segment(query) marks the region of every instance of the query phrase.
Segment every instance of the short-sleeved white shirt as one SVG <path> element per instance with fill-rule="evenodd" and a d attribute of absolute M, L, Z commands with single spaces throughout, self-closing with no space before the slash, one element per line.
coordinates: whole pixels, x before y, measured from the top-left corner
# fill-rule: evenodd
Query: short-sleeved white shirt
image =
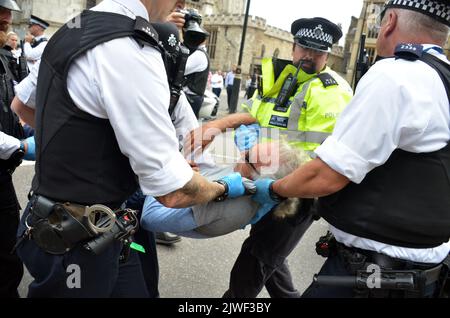
<path fill-rule="evenodd" d="M 97 46 L 75 60 L 69 70 L 67 82 L 69 93 L 76 105 L 82 110 L 98 118 L 109 119 L 114 130 L 121 152 L 128 157 L 132 168 L 138 177 L 143 194 L 155 196 L 165 195 L 181 188 L 193 177 L 193 171 L 180 153 L 175 131 L 168 112 L 170 96 L 165 67 L 161 55 L 155 48 L 149 47 L 141 48 L 134 39 L 128 37 L 111 40 Z M 139 0 L 105 0 L 91 10 L 122 14 L 132 18 L 140 16 L 148 20 L 148 12 Z"/>

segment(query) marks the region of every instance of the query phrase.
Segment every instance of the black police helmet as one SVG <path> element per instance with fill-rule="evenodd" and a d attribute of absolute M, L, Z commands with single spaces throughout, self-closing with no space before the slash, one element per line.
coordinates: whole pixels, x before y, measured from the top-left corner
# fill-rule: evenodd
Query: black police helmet
<path fill-rule="evenodd" d="M 169 53 L 173 53 L 178 45 L 180 41 L 178 34 L 179 34 L 177 27 L 174 23 L 168 22 L 164 22 L 162 23 L 152 23 L 152 25 L 158 34 L 158 36 L 160 43 Z"/>

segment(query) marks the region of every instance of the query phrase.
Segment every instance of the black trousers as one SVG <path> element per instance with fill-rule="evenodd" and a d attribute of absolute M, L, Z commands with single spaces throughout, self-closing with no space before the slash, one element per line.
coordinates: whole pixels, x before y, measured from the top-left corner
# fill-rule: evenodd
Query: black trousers
<path fill-rule="evenodd" d="M 17 290 L 23 275 L 23 265 L 18 257 L 15 253 L 11 253 L 16 242 L 16 234 L 19 222 L 19 205 L 13 185 L 12 178 L 9 174 L 0 172 L 0 223 L 1 227 L 0 234 L 0 298 L 14 298 L 19 297 Z"/>
<path fill-rule="evenodd" d="M 220 97 L 220 96 L 222 89 L 223 88 L 212 88 L 213 93 L 218 97 Z"/>
<path fill-rule="evenodd" d="M 204 100 L 204 96 L 186 94 L 186 96 L 191 106 L 196 117 L 197 118 L 199 118 L 199 112 Z"/>
<path fill-rule="evenodd" d="M 141 228 L 134 234 L 134 241 L 144 247 L 146 253 L 138 253 L 145 282 L 150 299 L 151 298 L 159 298 L 159 290 L 158 286 L 159 282 L 159 268 L 156 245 L 155 236 L 153 232 L 149 232 Z"/>
<path fill-rule="evenodd" d="M 299 292 L 294 287 L 286 259 L 299 242 L 303 235 L 313 222 L 313 216 L 309 213 L 313 204 L 313 200 L 304 200 L 301 208 L 294 217 L 281 220 L 274 219 L 271 213 L 266 214 L 266 216 L 253 226 L 248 237 L 244 242 L 241 250 L 231 272 L 230 279 L 229 288 L 222 297 L 228 298 L 255 298 L 265 286 L 271 297 L 278 298 L 292 298 L 300 297 Z"/>
<path fill-rule="evenodd" d="M 144 278 L 148 293 L 150 298 L 159 298 L 159 265 L 158 261 L 155 234 L 145 230 L 140 226 L 138 230 L 134 235 L 134 241 L 144 247 L 146 253 L 138 253 Z M 125 207 L 139 211 L 138 218 L 140 221 L 142 211 L 146 196 L 142 192 L 139 188 L 125 203 Z"/>
<path fill-rule="evenodd" d="M 232 110 L 231 105 L 231 100 L 233 88 L 233 85 L 229 85 L 226 87 L 227 95 L 227 100 L 228 110 Z"/>
<path fill-rule="evenodd" d="M 123 248 L 122 243 L 115 241 L 108 246 L 104 252 L 99 255 L 92 254 L 79 245 L 63 255 L 51 255 L 37 246 L 33 240 L 24 239 L 22 244 L 18 247 L 17 252 L 30 273 L 34 280 L 29 286 L 28 297 L 35 297 L 82 298 L 103 298 L 107 297 L 128 298 L 145 298 L 150 297 L 144 280 L 139 257 L 135 251 L 131 250 L 128 260 L 122 263 L 119 259 Z M 18 235 L 21 236 L 25 229 L 24 222 L 30 211 L 28 206 L 23 215 L 19 226 Z"/>

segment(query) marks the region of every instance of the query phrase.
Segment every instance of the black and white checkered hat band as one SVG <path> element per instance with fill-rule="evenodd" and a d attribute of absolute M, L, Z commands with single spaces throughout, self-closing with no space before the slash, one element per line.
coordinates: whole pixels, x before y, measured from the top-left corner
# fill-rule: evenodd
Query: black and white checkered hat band
<path fill-rule="evenodd" d="M 385 5 L 387 7 L 395 7 L 409 9 L 417 11 L 433 17 L 450 27 L 450 5 L 441 2 L 430 0 L 388 0 Z"/>
<path fill-rule="evenodd" d="M 331 46 L 333 43 L 333 39 L 332 35 L 329 34 L 322 31 L 323 32 L 317 32 L 317 29 L 315 29 L 301 28 L 297 33 L 295 37 L 298 38 L 304 38 L 313 39 L 328 43 Z"/>
<path fill-rule="evenodd" d="M 49 26 L 45 24 L 40 21 L 39 21 L 35 19 L 31 18 L 29 22 L 29 24 L 35 24 L 40 26 L 45 29 Z"/>

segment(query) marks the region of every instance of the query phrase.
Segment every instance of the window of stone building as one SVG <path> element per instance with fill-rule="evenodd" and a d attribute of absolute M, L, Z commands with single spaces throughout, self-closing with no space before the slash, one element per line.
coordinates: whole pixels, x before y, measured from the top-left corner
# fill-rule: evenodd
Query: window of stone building
<path fill-rule="evenodd" d="M 261 55 L 259 56 L 264 57 L 265 55 L 266 48 L 264 44 L 263 44 L 261 48 Z"/>
<path fill-rule="evenodd" d="M 375 48 L 367 48 L 367 52 L 368 58 L 370 65 L 374 63 L 375 61 L 376 56 L 375 52 Z"/>
<path fill-rule="evenodd" d="M 377 25 L 373 24 L 372 24 L 368 26 L 367 33 L 367 37 L 370 38 L 375 38 L 375 40 L 378 36 L 379 31 L 379 27 Z"/>
<path fill-rule="evenodd" d="M 96 0 L 86 0 L 86 9 L 89 9 L 95 6 L 96 4 Z"/>
<path fill-rule="evenodd" d="M 207 46 L 208 56 L 209 54 L 210 59 L 215 59 L 216 51 L 217 39 L 218 29 L 216 28 L 214 29 L 210 29 L 206 30 L 208 31 L 210 35 L 208 39 Z"/>
<path fill-rule="evenodd" d="M 273 57 L 276 58 L 278 58 L 280 51 L 278 48 L 276 49 L 275 50 L 273 54 Z"/>

